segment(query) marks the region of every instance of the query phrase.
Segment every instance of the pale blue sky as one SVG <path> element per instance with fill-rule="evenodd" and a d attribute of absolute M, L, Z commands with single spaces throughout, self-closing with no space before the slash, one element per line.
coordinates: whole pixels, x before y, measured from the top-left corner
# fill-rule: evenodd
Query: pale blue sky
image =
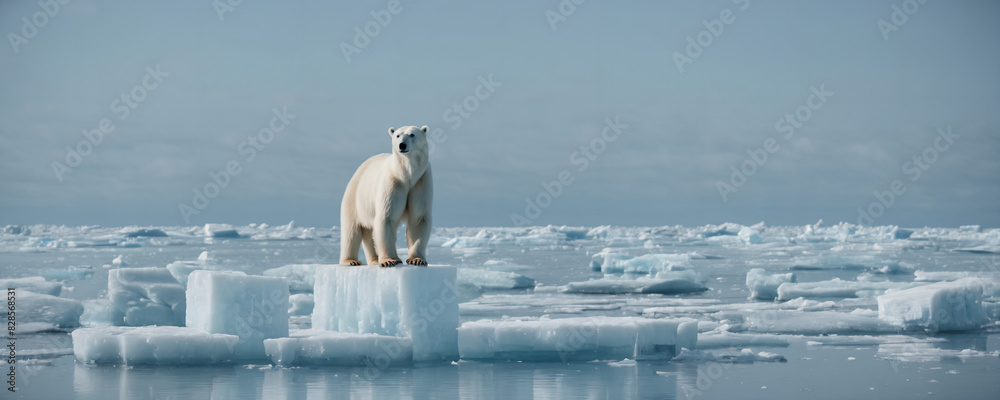
<path fill-rule="evenodd" d="M 544 181 L 557 180 L 561 170 L 571 171 L 574 179 L 532 224 L 690 225 L 723 222 L 787 224 L 852 221 L 898 178 L 907 188 L 875 223 L 914 226 L 1000 225 L 1000 24 L 1000 3 L 993 1 L 929 1 L 884 39 L 876 22 L 889 19 L 898 1 L 751 1 L 745 11 L 734 1 L 587 1 L 552 30 L 545 11 L 558 9 L 559 1 L 402 1 L 402 9 L 348 64 L 339 44 L 353 42 L 355 26 L 363 28 L 388 1 L 332 2 L 245 1 L 220 19 L 210 2 L 97 1 L 75 0 L 60 8 L 16 53 L 10 41 L 41 8 L 36 1 L 0 2 L 0 29 L 7 39 L 0 49 L 0 224 L 48 223 L 118 225 L 283 222 L 324 226 L 338 224 L 341 193 L 356 166 L 369 156 L 389 150 L 388 126 L 416 125 L 443 129 L 447 136 L 433 156 L 436 225 L 513 225 L 511 214 L 525 214 L 525 197 L 537 198 Z M 60 183 L 51 167 L 106 117 L 117 128 Z M 242 169 L 209 205 L 185 221 L 177 207 L 234 159 Z M 770 137 L 781 147 L 724 202 L 716 186 Z M 672 57 L 727 8 L 736 18 L 681 74 Z M 835 93 L 787 141 L 775 129 L 776 120 L 806 104 L 813 86 Z M 606 119 L 617 117 L 629 127 L 581 172 L 572 154 L 600 135 Z M 915 182 L 902 170 L 906 161 L 932 147 L 939 127 L 961 135 Z M 122 121 L 111 103 L 141 83 L 149 66 L 170 74 Z M 275 107 L 296 115 L 249 163 L 239 144 L 268 125 Z M 500 84 L 456 130 L 445 112 L 467 98 L 490 74 Z"/>

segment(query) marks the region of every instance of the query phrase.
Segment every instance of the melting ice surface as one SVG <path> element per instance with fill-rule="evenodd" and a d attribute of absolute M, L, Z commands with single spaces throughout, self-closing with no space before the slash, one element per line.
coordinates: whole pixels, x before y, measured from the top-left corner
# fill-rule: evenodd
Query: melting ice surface
<path fill-rule="evenodd" d="M 385 304 L 413 299 L 391 291 L 349 297 L 380 302 L 341 309 L 341 322 L 380 329 L 378 333 L 322 331 L 312 325 L 314 313 L 344 308 L 329 297 L 331 286 L 316 294 L 316 269 L 338 261 L 338 230 L 290 225 L 276 226 L 112 227 L 16 226 L 0 227 L 0 285 L 17 290 L 17 392 L 12 398 L 140 399 L 145 398 L 519 398 L 994 398 L 1000 390 L 1000 249 L 1000 230 L 975 227 L 907 229 L 848 225 L 780 227 L 732 225 L 641 227 L 436 228 L 428 257 L 433 264 L 457 267 L 455 295 L 459 317 L 458 362 L 419 362 L 426 338 L 452 341 L 443 335 L 417 336 L 413 327 L 381 324 L 403 321 L 392 315 L 374 315 L 396 309 Z M 262 341 L 268 356 L 254 346 L 252 361 L 231 361 L 245 350 L 244 340 Z M 242 324 L 279 328 L 264 337 L 251 336 Z M 388 347 L 400 355 L 383 366 L 378 359 Z M 214 310 L 212 298 L 237 308 Z M 250 291 L 253 286 L 260 296 L 226 297 Z M 432 282 L 410 286 L 430 289 Z"/>

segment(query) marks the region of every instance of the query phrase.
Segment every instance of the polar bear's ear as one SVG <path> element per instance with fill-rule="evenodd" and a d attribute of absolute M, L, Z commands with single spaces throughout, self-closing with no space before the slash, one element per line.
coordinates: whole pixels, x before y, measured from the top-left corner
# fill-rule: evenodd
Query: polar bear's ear
<path fill-rule="evenodd" d="M 395 130 L 395 128 L 394 127 L 390 127 L 388 130 L 388 131 L 390 134 L 390 135 L 394 134 Z"/>
<path fill-rule="evenodd" d="M 425 133 L 428 131 L 428 126 L 425 125 L 421 127 L 421 131 Z"/>

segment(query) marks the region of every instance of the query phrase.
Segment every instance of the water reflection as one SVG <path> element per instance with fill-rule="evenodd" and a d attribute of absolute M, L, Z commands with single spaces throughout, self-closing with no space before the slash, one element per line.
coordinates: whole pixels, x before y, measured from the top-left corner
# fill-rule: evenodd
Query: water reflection
<path fill-rule="evenodd" d="M 362 399 L 422 398 L 652 398 L 677 398 L 677 366 L 665 362 L 639 363 L 635 366 L 615 367 L 602 363 L 544 364 L 463 362 L 456 365 L 440 365 L 383 370 L 375 379 L 366 379 L 362 368 L 282 368 L 234 366 L 214 367 L 96 367 L 77 364 L 73 367 L 74 389 L 77 399 L 252 399 L 256 398 L 302 400 L 339 398 Z M 656 371 L 673 371 L 666 375 L 658 375 Z"/>

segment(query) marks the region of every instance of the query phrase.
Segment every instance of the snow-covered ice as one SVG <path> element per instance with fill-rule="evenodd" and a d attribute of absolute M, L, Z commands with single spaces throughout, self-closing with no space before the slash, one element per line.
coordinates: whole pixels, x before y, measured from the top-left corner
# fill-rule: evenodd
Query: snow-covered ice
<path fill-rule="evenodd" d="M 798 281 L 794 273 L 788 273 L 770 274 L 761 268 L 754 268 L 747 272 L 746 279 L 746 284 L 750 292 L 750 298 L 761 300 L 773 300 L 778 297 L 778 287 L 784 283 L 794 283 Z"/>
<path fill-rule="evenodd" d="M 887 293 L 878 297 L 879 318 L 908 329 L 918 328 L 933 331 L 947 331 L 977 329 L 988 323 L 989 318 L 983 307 L 983 297 L 984 285 L 1000 286 L 1000 280 L 981 278 L 964 278 L 954 281 L 946 281 Z"/>
<path fill-rule="evenodd" d="M 457 332 L 459 321 L 458 292 L 456 281 L 457 272 L 455 267 L 444 266 L 383 268 L 375 266 L 344 267 L 340 266 L 325 266 L 316 269 L 314 296 L 315 304 L 312 316 L 312 329 L 353 333 L 368 333 L 390 336 L 408 337 L 412 339 L 414 361 L 449 360 L 458 359 Z"/>

